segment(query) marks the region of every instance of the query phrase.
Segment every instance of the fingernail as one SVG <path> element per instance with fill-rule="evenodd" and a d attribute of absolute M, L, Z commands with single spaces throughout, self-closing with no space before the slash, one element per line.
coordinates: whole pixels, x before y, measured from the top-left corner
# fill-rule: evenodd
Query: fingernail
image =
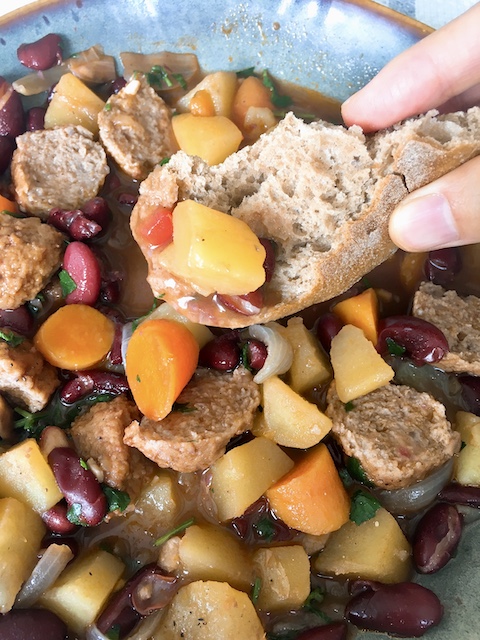
<path fill-rule="evenodd" d="M 431 250 L 459 240 L 460 236 L 449 202 L 443 194 L 436 193 L 411 198 L 401 203 L 396 209 L 390 220 L 390 234 L 394 243 L 409 251 L 420 251 Z"/>

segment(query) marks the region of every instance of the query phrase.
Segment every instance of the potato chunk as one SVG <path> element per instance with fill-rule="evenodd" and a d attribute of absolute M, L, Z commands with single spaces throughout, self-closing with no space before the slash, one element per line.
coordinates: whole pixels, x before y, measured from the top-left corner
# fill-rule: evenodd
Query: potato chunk
<path fill-rule="evenodd" d="M 180 589 L 174 598 L 153 634 L 153 640 L 178 640 L 182 638 L 190 640 L 263 640 L 265 636 L 262 625 L 251 601 L 247 594 L 236 590 L 226 583 L 210 581 L 204 582 L 198 581 L 188 584 Z"/>
<path fill-rule="evenodd" d="M 189 526 L 180 541 L 178 551 L 181 563 L 182 570 L 186 572 L 190 580 L 212 580 L 222 582 L 227 582 L 234 587 L 244 591 L 249 591 L 252 581 L 252 565 L 247 553 L 235 537 L 223 529 L 205 524 Z"/>
<path fill-rule="evenodd" d="M 37 442 L 33 439 L 28 439 L 0 455 L 0 497 L 14 497 L 27 504 L 40 514 L 44 513 L 63 498 L 51 469 L 41 452 Z"/>
<path fill-rule="evenodd" d="M 381 581 L 385 583 L 402 582 L 408 578 L 411 567 L 410 559 L 411 551 L 410 545 L 394 517 L 384 508 L 380 508 L 372 519 L 357 525 L 351 521 L 347 522 L 341 529 L 331 535 L 324 549 L 313 563 L 314 570 L 321 574 Z"/>
<path fill-rule="evenodd" d="M 178 145 L 185 153 L 202 158 L 209 165 L 215 165 L 224 161 L 228 156 L 237 151 L 243 138 L 242 133 L 234 123 L 226 117 L 221 115 L 207 116 L 196 116 L 190 113 L 183 113 L 172 118 L 172 126 Z"/>
<path fill-rule="evenodd" d="M 322 350 L 318 342 L 311 332 L 305 326 L 301 317 L 294 317 L 289 320 L 285 329 L 284 335 L 292 345 L 293 351 L 293 359 L 292 364 L 288 372 L 288 382 L 292 389 L 298 393 L 303 394 L 317 386 L 325 383 L 331 378 L 331 369 L 327 356 Z"/>
<path fill-rule="evenodd" d="M 232 105 L 237 87 L 237 78 L 235 72 L 219 71 L 207 75 L 203 80 L 177 102 L 177 108 L 179 112 L 183 112 L 191 110 L 191 103 L 197 93 L 201 91 L 206 91 L 209 95 L 213 106 L 214 114 L 218 116 L 223 116 L 230 118 L 232 109 Z"/>
<path fill-rule="evenodd" d="M 454 479 L 462 485 L 480 486 L 480 417 L 467 412 L 458 412 L 456 416 L 456 427 L 460 434 L 462 441 L 465 445 L 461 450 L 455 460 L 454 473 Z"/>
<path fill-rule="evenodd" d="M 211 467 L 212 479 L 210 488 L 212 497 L 217 507 L 219 521 L 225 521 L 243 514 L 246 509 L 252 504 L 275 482 L 293 467 L 293 461 L 273 442 L 265 438 L 260 437 L 240 446 L 236 447 L 225 454 Z"/>
<path fill-rule="evenodd" d="M 36 563 L 41 541 L 46 530 L 40 516 L 29 507 L 15 498 L 7 497 L 0 500 L 0 613 L 4 614 L 12 608 L 15 598 L 23 583 L 29 576 Z"/>
<path fill-rule="evenodd" d="M 265 611 L 286 611 L 299 608 L 303 605 L 310 592 L 310 563 L 307 554 L 302 546 L 298 545 L 287 546 L 258 549 L 254 554 L 254 572 L 260 579 L 260 589 L 257 604 L 258 608 Z"/>

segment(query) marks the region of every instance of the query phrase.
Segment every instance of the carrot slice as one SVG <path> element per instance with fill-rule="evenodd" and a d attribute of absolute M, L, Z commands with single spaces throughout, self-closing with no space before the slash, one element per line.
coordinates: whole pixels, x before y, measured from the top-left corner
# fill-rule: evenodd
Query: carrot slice
<path fill-rule="evenodd" d="M 198 363 L 199 347 L 192 333 L 181 323 L 165 319 L 144 320 L 134 332 L 127 347 L 126 360 L 126 374 L 129 385 L 136 403 L 143 414 L 153 420 L 161 420 L 171 411 L 173 404 L 194 373 Z"/>
<path fill-rule="evenodd" d="M 372 287 L 353 297 L 347 298 L 335 305 L 332 310 L 335 315 L 340 318 L 344 324 L 351 324 L 363 330 L 366 337 L 375 345 L 377 344 L 378 334 L 378 320 L 379 316 L 377 295 Z"/>
<path fill-rule="evenodd" d="M 43 323 L 34 338 L 35 346 L 50 364 L 68 370 L 79 370 L 91 367 L 100 362 L 107 354 L 112 346 L 114 335 L 114 323 L 100 312 L 92 307 L 81 304 L 72 304 L 60 308 Z"/>
<path fill-rule="evenodd" d="M 5 212 L 13 213 L 17 213 L 18 209 L 15 201 L 10 200 L 5 197 L 1 195 L 0 196 L 0 212 L 7 211 Z"/>

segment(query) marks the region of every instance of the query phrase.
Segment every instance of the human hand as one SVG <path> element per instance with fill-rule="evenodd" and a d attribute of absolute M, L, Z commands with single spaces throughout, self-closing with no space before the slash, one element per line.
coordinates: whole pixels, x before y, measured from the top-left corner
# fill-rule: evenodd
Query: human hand
<path fill-rule="evenodd" d="M 478 35 L 480 24 L 480 2 L 474 7 L 441 29 L 433 33 L 392 60 L 363 88 L 342 104 L 342 115 L 347 126 L 358 124 L 366 131 L 374 131 L 391 125 L 405 118 L 436 108 L 442 112 L 464 109 L 480 102 L 480 46 Z M 432 183 L 408 195 L 391 216 L 389 231 L 393 242 L 406 251 L 422 251 L 480 242 L 480 157 L 477 157 Z"/>

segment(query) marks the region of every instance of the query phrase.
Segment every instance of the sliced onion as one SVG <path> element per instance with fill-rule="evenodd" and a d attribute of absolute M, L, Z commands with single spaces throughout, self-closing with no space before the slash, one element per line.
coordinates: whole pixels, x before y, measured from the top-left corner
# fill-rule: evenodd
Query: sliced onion
<path fill-rule="evenodd" d="M 293 359 L 293 350 L 291 344 L 281 333 L 283 327 L 277 323 L 273 322 L 264 325 L 251 325 L 246 331 L 247 335 L 264 343 L 267 348 L 267 357 L 263 366 L 257 373 L 254 378 L 254 382 L 260 384 L 270 377 L 276 375 L 281 375 L 290 369 Z"/>
<path fill-rule="evenodd" d="M 104 54 L 103 48 L 99 45 L 95 45 L 86 50 L 81 52 L 74 57 L 69 59 L 68 63 L 71 73 L 83 81 L 96 84 L 100 84 L 113 81 L 117 78 L 115 57 Z"/>
<path fill-rule="evenodd" d="M 63 63 L 44 71 L 38 71 L 27 75 L 16 80 L 12 84 L 13 88 L 19 93 L 25 96 L 30 96 L 38 94 L 48 90 L 59 81 L 62 76 L 69 72 L 68 61 L 64 61 Z"/>
<path fill-rule="evenodd" d="M 149 640 L 152 638 L 164 612 L 164 610 L 159 610 L 149 615 L 141 621 L 125 640 Z"/>
<path fill-rule="evenodd" d="M 35 604 L 40 597 L 48 588 L 52 586 L 73 556 L 71 549 L 68 545 L 50 544 L 34 568 L 30 576 L 24 584 L 16 599 L 16 606 L 20 608 L 28 608 Z"/>
<path fill-rule="evenodd" d="M 85 634 L 85 639 L 88 640 L 109 640 L 109 638 L 100 631 L 95 624 L 92 624 L 87 627 Z"/>
<path fill-rule="evenodd" d="M 121 354 L 123 367 L 126 368 L 126 355 L 128 344 L 133 333 L 133 322 L 129 322 L 124 324 L 122 328 L 121 349 Z"/>
<path fill-rule="evenodd" d="M 407 514 L 411 512 L 420 510 L 426 507 L 434 500 L 441 489 L 449 482 L 452 475 L 454 460 L 452 457 L 449 461 L 437 469 L 424 479 L 408 487 L 390 491 L 388 490 L 374 490 L 375 494 L 386 509 L 394 514 Z"/>
<path fill-rule="evenodd" d="M 143 54 L 128 52 L 124 52 L 120 54 L 121 61 L 124 67 L 124 76 L 127 80 L 137 71 L 147 73 L 151 71 L 152 67 L 157 66 L 163 67 L 167 70 L 169 74 L 181 74 L 187 84 L 195 81 L 200 75 L 200 68 L 197 55 L 189 53 L 175 53 L 164 51 L 151 54 Z M 162 89 L 162 93 L 174 90 L 179 88 L 179 82 L 173 82 L 171 87 L 166 87 Z"/>

